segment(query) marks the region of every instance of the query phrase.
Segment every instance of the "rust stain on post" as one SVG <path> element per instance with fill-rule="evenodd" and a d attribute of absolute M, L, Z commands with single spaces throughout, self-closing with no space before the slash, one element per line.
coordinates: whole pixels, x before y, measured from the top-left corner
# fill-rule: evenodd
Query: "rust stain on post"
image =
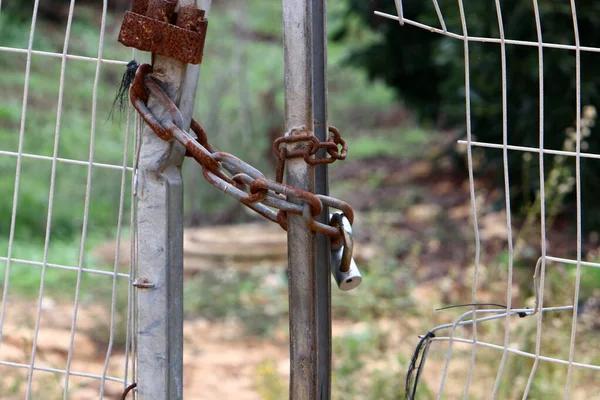
<path fill-rule="evenodd" d="M 153 19 L 167 23 L 171 23 L 173 20 L 173 18 L 177 4 L 177 0 L 150 0 L 147 11 L 145 15 Z"/>
<path fill-rule="evenodd" d="M 203 21 L 205 21 L 205 10 L 201 10 L 194 7 L 195 6 L 188 5 L 180 8 L 177 16 L 176 25 L 187 30 L 197 32 L 201 32 L 203 28 L 202 27 Z"/>
<path fill-rule="evenodd" d="M 148 8 L 148 4 L 149 0 L 134 0 L 132 6 L 132 10 L 131 10 L 133 13 L 145 15 L 146 13 Z"/>

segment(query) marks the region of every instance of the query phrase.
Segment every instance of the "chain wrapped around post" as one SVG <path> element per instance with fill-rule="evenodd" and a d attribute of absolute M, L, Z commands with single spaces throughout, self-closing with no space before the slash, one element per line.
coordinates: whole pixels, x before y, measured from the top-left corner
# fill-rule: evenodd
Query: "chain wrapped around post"
<path fill-rule="evenodd" d="M 293 129 L 288 136 L 284 136 L 276 139 L 273 144 L 272 149 L 273 153 L 278 159 L 276 170 L 276 182 L 283 182 L 285 163 L 286 159 L 302 157 L 310 165 L 334 163 L 337 160 L 345 160 L 348 148 L 346 141 L 342 138 L 338 129 L 329 125 L 328 130 L 331 135 L 328 140 L 324 142 L 320 142 L 317 137 L 305 131 L 305 128 L 301 128 Z M 299 142 L 309 142 L 308 145 L 299 146 L 290 151 L 280 144 L 298 143 Z M 325 149 L 330 157 L 312 157 L 321 149 Z M 296 132 L 302 133 L 296 136 Z M 341 150 L 338 152 L 339 146 L 341 146 Z"/>
<path fill-rule="evenodd" d="M 134 107 L 145 122 L 160 138 L 166 141 L 176 140 L 185 147 L 187 156 L 194 158 L 202 167 L 202 172 L 207 181 L 222 191 L 232 196 L 246 206 L 268 219 L 279 224 L 283 229 L 287 231 L 287 213 L 301 215 L 311 230 L 333 237 L 333 244 L 340 243 L 343 236 L 339 226 L 328 225 L 317 221 L 315 217 L 319 215 L 325 205 L 341 211 L 351 225 L 354 221 L 354 213 L 352 207 L 346 202 L 329 196 L 319 195 L 282 183 L 286 158 L 301 157 L 309 164 L 323 164 L 345 159 L 347 154 L 347 144 L 336 127 L 328 127 L 331 135 L 327 141 L 321 142 L 313 135 L 307 133 L 287 136 L 276 139 L 273 145 L 273 151 L 278 159 L 276 181 L 268 179 L 260 171 L 232 154 L 220 151 L 208 142 L 207 134 L 196 120 L 191 120 L 191 130 L 195 133 L 196 138 L 179 128 L 178 123 L 182 117 L 177 107 L 161 88 L 158 82 L 149 75 L 153 68 L 147 64 L 140 64 L 130 89 L 130 99 Z M 148 108 L 146 104 L 150 93 L 160 99 L 160 104 L 166 112 L 158 115 L 168 115 L 160 120 Z M 309 142 L 290 151 L 280 145 L 283 143 L 298 143 Z M 326 150 L 330 157 L 316 158 L 314 156 L 321 147 Z M 300 200 L 300 203 L 290 202 L 288 198 Z"/>

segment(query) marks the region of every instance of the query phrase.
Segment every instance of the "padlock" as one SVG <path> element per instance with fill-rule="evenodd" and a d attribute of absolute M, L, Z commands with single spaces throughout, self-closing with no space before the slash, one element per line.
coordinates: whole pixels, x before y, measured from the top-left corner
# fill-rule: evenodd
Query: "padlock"
<path fill-rule="evenodd" d="M 353 243 L 352 228 L 350 222 L 342 212 L 337 212 L 330 215 L 330 225 L 340 228 L 341 238 L 333 242 L 331 247 L 330 266 L 333 275 L 340 290 L 344 291 L 348 291 L 358 286 L 362 281 L 362 277 L 352 256 L 353 250 Z"/>

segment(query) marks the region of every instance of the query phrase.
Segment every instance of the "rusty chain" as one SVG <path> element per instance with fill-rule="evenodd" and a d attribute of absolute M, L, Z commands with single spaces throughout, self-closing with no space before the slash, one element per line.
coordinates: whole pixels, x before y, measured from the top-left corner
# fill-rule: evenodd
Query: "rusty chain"
<path fill-rule="evenodd" d="M 287 159 L 300 157 L 304 158 L 305 162 L 311 165 L 322 164 L 328 164 L 346 158 L 348 147 L 346 141 L 342 138 L 338 129 L 332 126 L 328 126 L 328 131 L 331 135 L 328 140 L 324 142 L 320 142 L 317 137 L 313 135 L 304 128 L 296 128 L 291 130 L 289 136 L 284 136 L 276 139 L 273 144 L 272 148 L 273 154 L 278 158 L 276 169 L 276 182 L 283 182 L 285 163 Z M 298 143 L 300 142 L 308 142 L 308 145 L 298 146 L 291 150 L 281 146 L 281 144 Z M 321 149 L 325 149 L 330 157 L 312 157 Z M 338 152 L 339 146 L 341 146 L 341 150 Z"/>
<path fill-rule="evenodd" d="M 132 383 L 124 389 L 123 393 L 121 395 L 120 400 L 125 400 L 128 394 L 137 387 L 137 383 Z"/>
<path fill-rule="evenodd" d="M 276 181 L 265 178 L 264 174 L 249 164 L 229 153 L 218 151 L 208 140 L 206 132 L 196 120 L 192 119 L 190 128 L 195 133 L 194 137 L 180 128 L 183 118 L 177 107 L 160 86 L 156 80 L 149 75 L 153 68 L 147 64 L 140 64 L 130 89 L 130 100 L 142 118 L 161 139 L 168 141 L 175 139 L 185 147 L 187 156 L 194 158 L 202 167 L 202 172 L 207 181 L 225 193 L 229 194 L 251 209 L 268 219 L 279 224 L 283 229 L 287 231 L 287 213 L 302 215 L 311 230 L 336 238 L 336 242 L 341 239 L 341 229 L 337 226 L 332 226 L 319 222 L 314 218 L 321 214 L 324 205 L 342 211 L 352 224 L 354 220 L 354 212 L 349 204 L 333 197 L 316 194 L 282 183 L 286 158 L 302 157 L 309 164 L 325 164 L 345 159 L 347 152 L 347 145 L 336 128 L 328 127 L 331 135 L 327 141 L 321 142 L 303 128 L 294 129 L 290 134 L 302 131 L 300 135 L 291 135 L 276 139 L 273 145 L 273 152 L 278 157 Z M 150 93 L 157 98 L 159 103 L 164 109 L 160 119 L 146 106 Z M 291 150 L 287 149 L 280 144 L 308 142 Z M 329 157 L 313 157 L 319 149 L 325 149 Z M 287 199 L 299 200 L 298 204 Z"/>

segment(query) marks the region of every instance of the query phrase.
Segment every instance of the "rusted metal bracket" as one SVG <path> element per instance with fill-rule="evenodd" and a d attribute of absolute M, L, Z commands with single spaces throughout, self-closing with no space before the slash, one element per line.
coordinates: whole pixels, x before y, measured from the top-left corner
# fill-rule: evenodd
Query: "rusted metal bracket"
<path fill-rule="evenodd" d="M 131 11 L 126 12 L 121 28 L 118 41 L 126 46 L 175 59 L 190 64 L 199 64 L 202 60 L 208 22 L 205 18 L 205 11 L 197 9 L 192 5 L 183 6 L 176 12 L 177 0 L 134 0 Z"/>

